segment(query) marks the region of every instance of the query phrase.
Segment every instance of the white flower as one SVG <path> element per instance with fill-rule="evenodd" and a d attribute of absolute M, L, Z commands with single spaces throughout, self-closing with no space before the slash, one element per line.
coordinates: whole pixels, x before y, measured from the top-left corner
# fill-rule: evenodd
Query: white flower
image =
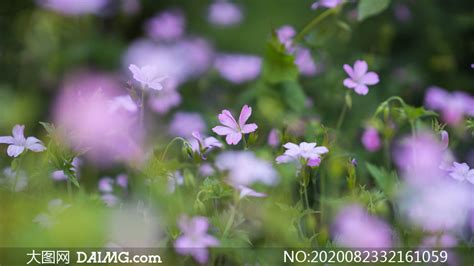
<path fill-rule="evenodd" d="M 24 130 L 25 126 L 23 125 L 15 125 L 12 131 L 12 136 L 0 136 L 0 143 L 5 144 L 9 144 L 7 151 L 8 156 L 13 157 L 17 157 L 26 150 L 30 150 L 36 152 L 41 152 L 47 149 L 38 138 L 32 137 L 25 138 L 24 134 Z"/>

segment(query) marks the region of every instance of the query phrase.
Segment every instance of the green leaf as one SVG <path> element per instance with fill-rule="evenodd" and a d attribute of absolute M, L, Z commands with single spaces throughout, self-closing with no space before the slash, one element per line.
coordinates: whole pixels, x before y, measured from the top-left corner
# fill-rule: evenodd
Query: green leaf
<path fill-rule="evenodd" d="M 271 83 L 279 83 L 285 81 L 292 81 L 297 79 L 299 71 L 294 63 L 294 57 L 286 53 L 285 48 L 279 41 L 275 33 L 273 33 L 272 38 L 267 45 L 263 65 L 263 78 L 267 81 Z"/>
<path fill-rule="evenodd" d="M 370 17 L 378 14 L 385 10 L 389 5 L 390 4 L 390 0 L 360 0 L 358 4 L 358 20 L 361 21 Z"/>
<path fill-rule="evenodd" d="M 427 110 L 423 107 L 413 107 L 407 104 L 403 106 L 405 113 L 407 116 L 408 120 L 415 121 L 415 120 L 424 116 L 437 116 L 437 113 Z"/>
<path fill-rule="evenodd" d="M 396 173 L 394 172 L 390 172 L 383 168 L 379 167 L 376 166 L 366 162 L 366 166 L 369 172 L 374 178 L 378 187 L 382 189 L 387 195 L 391 195 L 398 181 L 398 177 Z"/>
<path fill-rule="evenodd" d="M 297 112 L 301 112 L 304 110 L 306 99 L 307 98 L 302 88 L 299 84 L 298 82 L 294 81 L 284 82 L 284 88 L 283 92 L 284 100 L 288 106 L 292 109 Z"/>

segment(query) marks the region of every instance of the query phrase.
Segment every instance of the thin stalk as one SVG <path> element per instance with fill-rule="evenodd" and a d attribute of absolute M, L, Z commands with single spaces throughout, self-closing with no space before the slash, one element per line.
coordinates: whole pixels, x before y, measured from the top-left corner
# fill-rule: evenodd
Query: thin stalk
<path fill-rule="evenodd" d="M 330 8 L 319 15 L 312 20 L 304 27 L 302 31 L 298 33 L 294 39 L 295 44 L 300 42 L 308 33 L 310 31 L 320 23 L 330 16 L 337 13 L 339 10 L 339 8 Z"/>
<path fill-rule="evenodd" d="M 245 150 L 248 150 L 248 145 L 247 141 L 245 137 L 245 135 L 242 136 L 244 147 Z"/>
<path fill-rule="evenodd" d="M 144 100 L 145 102 L 145 88 L 146 87 L 142 86 L 141 93 L 140 111 L 140 128 L 143 128 L 144 126 L 145 107 Z"/>
<path fill-rule="evenodd" d="M 19 155 L 21 156 L 18 159 L 18 163 L 16 169 L 14 170 L 15 172 L 15 176 L 14 181 L 12 187 L 12 192 L 15 193 L 19 177 L 20 171 L 22 165 L 23 155 Z"/>
<path fill-rule="evenodd" d="M 341 113 L 340 113 L 336 127 L 337 130 L 339 130 L 342 125 L 343 122 L 347 111 L 347 105 L 344 101 L 344 103 Z"/>
<path fill-rule="evenodd" d="M 169 142 L 164 151 L 161 157 L 162 162 L 164 160 L 169 148 L 170 148 L 173 143 L 179 140 L 180 140 L 184 143 L 186 143 L 186 140 L 180 137 L 176 137 L 174 138 Z"/>
<path fill-rule="evenodd" d="M 233 224 L 237 210 L 239 202 L 239 200 L 237 200 L 235 204 L 232 208 L 231 213 L 229 219 L 226 224 L 226 226 L 224 230 L 223 235 L 224 237 L 227 236 L 228 233 Z"/>

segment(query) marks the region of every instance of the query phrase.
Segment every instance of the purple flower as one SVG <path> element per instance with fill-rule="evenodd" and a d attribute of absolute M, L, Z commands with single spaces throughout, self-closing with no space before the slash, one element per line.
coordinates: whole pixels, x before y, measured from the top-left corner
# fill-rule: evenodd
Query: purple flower
<path fill-rule="evenodd" d="M 441 138 L 441 142 L 442 144 L 444 149 L 448 149 L 449 145 L 449 135 L 447 131 L 443 130 L 441 130 L 440 133 Z"/>
<path fill-rule="evenodd" d="M 259 57 L 250 55 L 224 54 L 217 57 L 214 65 L 217 70 L 222 77 L 231 82 L 237 84 L 252 80 L 258 77 L 261 71 L 261 67 L 262 59 Z"/>
<path fill-rule="evenodd" d="M 341 4 L 342 2 L 342 0 L 320 0 L 315 2 L 311 5 L 311 9 L 315 10 L 320 7 L 330 8 L 334 8 Z"/>
<path fill-rule="evenodd" d="M 466 181 L 467 181 L 474 185 L 474 169 L 470 169 L 469 165 L 466 163 L 461 163 L 453 162 L 453 165 L 449 172 L 449 176 L 454 179 L 461 182 Z"/>
<path fill-rule="evenodd" d="M 8 156 L 13 157 L 17 157 L 26 150 L 30 150 L 34 152 L 41 152 L 47 149 L 38 138 L 32 137 L 25 138 L 24 134 L 24 130 L 25 126 L 23 125 L 15 125 L 12 131 L 12 136 L 0 136 L 0 144 L 9 144 L 7 151 Z"/>
<path fill-rule="evenodd" d="M 349 78 L 346 78 L 343 83 L 347 88 L 352 89 L 358 94 L 362 95 L 366 95 L 369 91 L 367 85 L 374 85 L 379 83 L 379 79 L 378 75 L 374 72 L 367 72 L 368 68 L 367 63 L 363 60 L 356 60 L 353 68 L 346 64 L 343 67 L 346 73 L 348 74 Z"/>
<path fill-rule="evenodd" d="M 321 156 L 329 151 L 325 146 L 319 146 L 315 143 L 311 143 L 303 142 L 298 145 L 290 142 L 288 142 L 283 146 L 286 150 L 283 155 L 281 155 L 276 158 L 276 162 L 279 164 L 284 163 L 295 162 L 299 163 L 302 159 L 302 163 L 311 167 L 315 167 L 320 165 L 321 160 Z"/>
<path fill-rule="evenodd" d="M 181 96 L 177 89 L 177 82 L 172 79 L 167 79 L 163 84 L 163 89 L 157 93 L 152 93 L 149 98 L 149 105 L 152 110 L 160 114 L 164 114 L 168 112 L 172 108 L 179 105 L 181 102 Z"/>
<path fill-rule="evenodd" d="M 340 247 L 349 248 L 388 248 L 392 246 L 392 231 L 388 225 L 382 220 L 370 215 L 361 207 L 357 205 L 352 205 L 346 207 L 339 212 L 332 226 L 332 230 L 335 243 Z"/>
<path fill-rule="evenodd" d="M 128 176 L 125 174 L 121 174 L 116 177 L 116 181 L 117 185 L 125 189 L 126 187 L 127 189 L 128 183 Z"/>
<path fill-rule="evenodd" d="M 269 145 L 275 148 L 276 147 L 280 144 L 280 137 L 278 131 L 276 129 L 272 129 L 269 134 L 268 136 L 268 140 L 267 141 Z"/>
<path fill-rule="evenodd" d="M 146 22 L 145 29 L 147 33 L 152 39 L 157 40 L 162 40 L 169 41 L 174 40 L 180 38 L 184 34 L 185 22 L 185 18 L 180 10 L 168 10 L 158 14 L 150 19 Z"/>
<path fill-rule="evenodd" d="M 362 136 L 362 142 L 366 150 L 371 151 L 369 152 L 374 152 L 380 149 L 381 145 L 381 141 L 378 132 L 375 128 L 371 127 L 368 127 L 364 132 Z"/>
<path fill-rule="evenodd" d="M 208 21 L 214 25 L 223 26 L 229 26 L 237 24 L 242 20 L 242 12 L 240 8 L 236 5 L 225 1 L 220 1 L 218 0 L 211 4 L 208 11 Z"/>
<path fill-rule="evenodd" d="M 214 174 L 215 172 L 215 170 L 211 164 L 207 163 L 202 163 L 199 169 L 199 174 L 203 176 L 210 176 Z"/>
<path fill-rule="evenodd" d="M 113 192 L 113 187 L 114 181 L 112 178 L 108 177 L 104 177 L 99 180 L 98 187 L 99 191 L 106 193 L 111 192 Z"/>
<path fill-rule="evenodd" d="M 206 129 L 206 125 L 203 119 L 199 113 L 177 112 L 174 116 L 171 122 L 169 127 L 169 131 L 171 135 L 186 138 L 191 138 L 193 132 L 202 132 Z"/>
<path fill-rule="evenodd" d="M 130 95 L 120 95 L 122 96 L 117 96 L 115 97 L 110 101 L 109 108 L 111 112 L 115 112 L 119 110 L 124 110 L 128 112 L 134 113 L 138 111 L 138 107 L 136 103 L 133 100 Z"/>
<path fill-rule="evenodd" d="M 285 47 L 288 51 L 291 48 L 292 44 L 293 38 L 296 34 L 296 32 L 292 26 L 286 25 L 281 27 L 276 31 L 276 32 L 278 39 Z"/>
<path fill-rule="evenodd" d="M 257 192 L 250 188 L 242 185 L 240 185 L 236 187 L 238 188 L 236 189 L 240 190 L 240 194 L 239 195 L 240 199 L 244 198 L 245 197 L 264 197 L 268 196 L 264 193 Z"/>
<path fill-rule="evenodd" d="M 295 61 L 294 61 L 299 70 L 302 75 L 307 76 L 311 76 L 317 73 L 316 65 L 313 60 L 311 55 L 310 50 L 302 47 L 297 47 L 296 51 L 295 52 Z"/>
<path fill-rule="evenodd" d="M 200 133 L 196 131 L 192 133 L 193 138 L 190 142 L 193 151 L 199 153 L 205 159 L 204 155 L 209 151 L 214 148 L 219 148 L 223 146 L 222 143 L 215 138 L 213 137 L 207 137 L 205 138 L 201 137 Z"/>
<path fill-rule="evenodd" d="M 239 143 L 243 135 L 253 132 L 257 129 L 257 125 L 255 123 L 247 124 L 246 123 L 250 116 L 251 116 L 252 110 L 248 105 L 243 105 L 239 118 L 239 122 L 236 121 L 231 113 L 227 110 L 223 110 L 221 114 L 217 115 L 219 120 L 223 126 L 217 126 L 212 129 L 215 133 L 222 136 L 226 134 L 226 142 L 230 145 L 235 145 Z"/>
<path fill-rule="evenodd" d="M 429 184 L 445 176 L 445 171 L 443 171 L 441 166 L 443 165 L 448 151 L 444 149 L 444 147 L 442 143 L 430 133 L 426 132 L 422 132 L 415 136 L 411 136 L 403 139 L 400 144 L 395 147 L 394 158 L 396 164 L 402 172 L 402 177 L 407 180 L 411 184 Z"/>
<path fill-rule="evenodd" d="M 439 87 L 432 86 L 428 88 L 425 97 L 425 105 L 429 108 L 435 110 L 440 110 L 443 121 L 451 125 L 455 125 L 462 121 L 464 115 L 470 116 L 474 116 L 474 98 L 471 96 L 463 92 L 456 92 L 450 93 Z"/>
<path fill-rule="evenodd" d="M 162 90 L 163 86 L 162 87 L 162 82 L 168 77 L 166 76 L 162 76 L 158 74 L 158 70 L 156 66 L 151 65 L 147 65 L 140 68 L 137 66 L 133 64 L 129 65 L 129 69 L 132 73 L 133 74 L 133 78 L 140 83 L 143 89 L 149 88 L 153 90 Z"/>
<path fill-rule="evenodd" d="M 109 2 L 108 0 L 83 0 L 79 1 L 73 0 L 37 0 L 38 4 L 45 8 L 61 13 L 65 15 L 76 15 L 95 14 L 99 14 Z"/>
<path fill-rule="evenodd" d="M 456 238 L 453 235 L 445 233 L 441 235 L 436 235 L 425 237 L 422 242 L 420 246 L 424 248 L 452 248 L 456 247 L 458 242 Z"/>
<path fill-rule="evenodd" d="M 115 205 L 119 202 L 119 197 L 113 193 L 116 192 L 115 188 L 118 188 L 124 190 L 127 188 L 128 184 L 128 176 L 124 174 L 120 174 L 114 179 L 110 177 L 104 177 L 100 179 L 98 185 L 98 189 L 102 194 L 101 198 L 105 202 L 108 207 L 111 207 Z"/>
<path fill-rule="evenodd" d="M 213 247 L 218 246 L 219 242 L 216 238 L 206 232 L 208 231 L 209 223 L 206 217 L 197 216 L 190 219 L 184 215 L 180 219 L 178 224 L 183 234 L 175 240 L 174 246 L 176 250 L 179 254 L 186 255 L 191 255 L 195 260 L 201 264 L 205 264 L 208 259 L 208 252 L 207 247 Z"/>
<path fill-rule="evenodd" d="M 222 171 L 226 171 L 228 173 L 229 183 L 235 186 L 241 185 L 245 186 L 249 186 L 254 183 L 262 183 L 268 185 L 276 185 L 278 181 L 278 174 L 269 162 L 256 157 L 254 153 L 247 151 L 242 151 L 240 152 L 224 152 L 218 155 L 215 163 L 217 168 Z"/>
<path fill-rule="evenodd" d="M 460 230 L 465 224 L 467 220 L 469 211 L 473 208 L 472 199 L 472 191 L 464 184 L 456 182 L 452 182 L 452 180 L 447 179 L 432 182 L 428 185 L 424 186 L 408 186 L 399 191 L 398 200 L 398 205 L 403 216 L 411 223 L 429 232 L 452 231 Z"/>

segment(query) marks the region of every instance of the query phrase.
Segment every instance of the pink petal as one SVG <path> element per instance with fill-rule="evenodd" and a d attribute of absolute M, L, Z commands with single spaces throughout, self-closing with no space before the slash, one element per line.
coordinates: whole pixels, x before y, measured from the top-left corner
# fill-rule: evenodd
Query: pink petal
<path fill-rule="evenodd" d="M 369 90 L 367 86 L 363 85 L 359 85 L 354 88 L 354 89 L 357 94 L 361 95 L 365 95 L 367 94 Z"/>
<path fill-rule="evenodd" d="M 25 147 L 21 146 L 14 145 L 10 145 L 9 147 L 8 145 L 7 154 L 11 157 L 16 157 L 18 156 L 24 151 Z"/>
<path fill-rule="evenodd" d="M 251 115 L 252 111 L 251 107 L 247 106 L 249 105 L 244 105 L 242 108 L 239 118 L 239 125 L 242 129 L 243 128 L 245 124 Z"/>
<path fill-rule="evenodd" d="M 367 63 L 363 60 L 357 60 L 354 65 L 354 74 L 356 78 L 361 77 L 367 72 L 368 68 L 368 67 Z"/>
<path fill-rule="evenodd" d="M 247 134 L 255 131 L 258 127 L 255 123 L 251 123 L 253 124 L 248 124 L 243 126 L 242 129 L 242 133 Z"/>
<path fill-rule="evenodd" d="M 239 132 L 235 132 L 228 134 L 226 138 L 226 142 L 230 145 L 237 145 L 240 141 L 242 137 L 242 134 Z"/>
<path fill-rule="evenodd" d="M 222 136 L 223 135 L 227 135 L 237 132 L 233 129 L 225 126 L 216 126 L 211 130 L 217 134 Z"/>
<path fill-rule="evenodd" d="M 358 84 L 351 79 L 350 78 L 346 78 L 343 83 L 345 87 L 350 88 L 355 88 Z"/>
<path fill-rule="evenodd" d="M 0 144 L 13 144 L 14 142 L 14 138 L 10 136 L 3 136 L 1 137 L 0 138 Z"/>
<path fill-rule="evenodd" d="M 353 78 L 354 77 L 354 73 L 352 67 L 350 65 L 346 64 L 345 63 L 343 67 L 345 71 L 349 76 L 349 77 Z"/>
<path fill-rule="evenodd" d="M 221 123 L 226 126 L 233 129 L 238 130 L 238 125 L 237 123 L 230 112 L 227 110 L 223 110 L 221 114 L 218 115 L 218 118 Z"/>
<path fill-rule="evenodd" d="M 374 72 L 368 72 L 362 77 L 361 82 L 367 85 L 374 85 L 378 83 L 379 81 L 379 75 Z"/>

